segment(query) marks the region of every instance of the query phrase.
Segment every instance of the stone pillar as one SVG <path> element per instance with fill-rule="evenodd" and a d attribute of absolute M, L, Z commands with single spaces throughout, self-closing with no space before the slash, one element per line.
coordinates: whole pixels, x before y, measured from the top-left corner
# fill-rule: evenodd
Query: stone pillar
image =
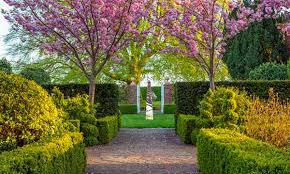
<path fill-rule="evenodd" d="M 137 88 L 137 94 L 136 98 L 137 102 L 137 113 L 140 113 L 141 111 L 140 107 L 141 109 L 141 102 L 140 104 L 141 96 L 140 85 L 138 85 Z"/>
<path fill-rule="evenodd" d="M 164 88 L 164 92 L 165 94 L 164 99 L 164 103 L 167 104 L 172 104 L 173 100 L 173 84 L 170 84 L 168 80 L 165 82 Z"/>
<path fill-rule="evenodd" d="M 164 85 L 162 82 L 161 87 L 161 113 L 164 113 Z"/>
<path fill-rule="evenodd" d="M 146 120 L 153 120 L 153 96 L 151 84 L 150 79 L 148 82 L 147 89 L 147 93 L 146 108 Z"/>
<path fill-rule="evenodd" d="M 137 100 L 137 86 L 133 81 L 128 87 L 128 100 L 129 104 L 136 104 Z"/>

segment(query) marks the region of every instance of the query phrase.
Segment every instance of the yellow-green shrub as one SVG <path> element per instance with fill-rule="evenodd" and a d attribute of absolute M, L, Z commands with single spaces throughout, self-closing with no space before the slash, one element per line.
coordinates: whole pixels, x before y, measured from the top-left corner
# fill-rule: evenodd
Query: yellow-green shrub
<path fill-rule="evenodd" d="M 246 110 L 249 104 L 249 100 L 247 99 L 246 94 L 239 92 L 239 91 L 232 88 L 217 88 L 215 91 L 209 90 L 205 95 L 203 99 L 200 103 L 199 109 L 200 111 L 200 116 L 203 118 L 208 119 L 213 122 L 215 127 L 225 127 L 237 129 L 243 122 Z"/>
<path fill-rule="evenodd" d="M 278 100 L 278 97 L 271 89 L 270 94 L 270 98 L 267 100 L 262 100 L 256 97 L 253 98 L 250 106 L 247 113 L 246 122 L 245 126 L 247 135 L 254 138 L 267 142 L 274 145 L 278 147 L 286 147 L 288 144 L 288 138 L 290 135 L 290 103 L 286 101 L 284 102 Z"/>
<path fill-rule="evenodd" d="M 45 136 L 49 136 L 57 134 L 62 126 L 62 119 L 59 115 L 59 112 L 54 103 L 52 99 L 44 89 L 33 81 L 27 80 L 17 75 L 0 73 L 0 151 L 13 149 L 13 148 L 27 144 L 38 140 Z"/>

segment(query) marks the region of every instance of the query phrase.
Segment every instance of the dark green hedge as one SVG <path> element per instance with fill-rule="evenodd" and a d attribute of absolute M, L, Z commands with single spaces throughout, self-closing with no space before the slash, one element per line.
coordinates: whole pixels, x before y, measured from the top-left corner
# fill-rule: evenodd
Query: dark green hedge
<path fill-rule="evenodd" d="M 118 114 L 119 110 L 118 103 L 119 93 L 118 86 L 114 84 L 97 84 L 96 87 L 96 94 L 95 101 L 98 105 L 96 109 L 97 111 L 97 116 L 99 117 L 103 117 L 107 115 L 114 115 Z M 77 95 L 78 94 L 89 94 L 89 85 L 87 84 L 70 84 L 56 85 L 50 84 L 52 85 L 43 85 L 44 88 L 50 92 L 53 88 L 55 86 L 59 88 L 61 92 L 66 96 L 64 97 L 72 97 Z"/>
<path fill-rule="evenodd" d="M 192 133 L 193 131 L 197 132 L 202 128 L 207 128 L 211 126 L 211 123 L 207 120 L 196 116 L 190 115 L 178 115 L 177 118 L 176 131 L 180 138 L 182 142 L 186 143 L 187 144 L 195 144 L 196 140 L 196 138 L 192 137 Z"/>
<path fill-rule="evenodd" d="M 156 96 L 157 98 L 153 101 L 161 101 L 161 87 L 159 86 L 154 86 L 153 85 L 152 90 Z M 146 100 L 147 96 L 147 87 L 142 87 L 140 88 L 141 94 L 143 96 L 141 96 L 143 100 Z"/>
<path fill-rule="evenodd" d="M 137 114 L 137 105 L 133 104 L 120 104 L 119 107 L 121 114 Z"/>
<path fill-rule="evenodd" d="M 99 130 L 99 142 L 102 144 L 106 144 L 112 141 L 112 140 L 117 134 L 119 129 L 118 126 L 119 122 L 118 120 L 118 116 L 109 116 L 102 118 L 98 119 L 97 124 L 97 126 Z"/>
<path fill-rule="evenodd" d="M 175 84 L 175 94 L 176 112 L 180 114 L 191 114 L 195 115 L 198 114 L 198 106 L 200 101 L 203 97 L 204 94 L 208 91 L 209 87 L 209 82 L 179 82 Z M 241 90 L 245 90 L 251 95 L 255 95 L 262 98 L 268 98 L 268 93 L 270 88 L 273 88 L 275 92 L 279 93 L 279 98 L 283 100 L 290 99 L 290 81 L 235 81 L 231 82 L 217 82 L 216 85 L 222 87 L 220 86 L 227 87 L 235 87 Z"/>
<path fill-rule="evenodd" d="M 174 114 L 176 109 L 176 105 L 174 104 L 165 104 L 164 107 L 164 114 Z"/>
<path fill-rule="evenodd" d="M 86 164 L 85 147 L 84 149 L 83 137 L 81 133 L 75 133 L 69 133 L 45 143 L 44 142 L 40 143 L 40 142 L 30 144 L 20 148 L 8 152 L 4 152 L 0 154 L 0 174 L 11 174 L 15 173 L 24 174 L 73 174 L 79 174 L 84 173 Z"/>
<path fill-rule="evenodd" d="M 198 160 L 198 164 L 200 171 L 204 174 L 290 174 L 290 156 L 285 151 L 280 150 L 273 146 L 266 143 L 261 142 L 236 132 L 230 130 L 222 129 L 202 129 L 199 134 L 198 138 L 197 147 L 198 152 L 197 154 Z"/>

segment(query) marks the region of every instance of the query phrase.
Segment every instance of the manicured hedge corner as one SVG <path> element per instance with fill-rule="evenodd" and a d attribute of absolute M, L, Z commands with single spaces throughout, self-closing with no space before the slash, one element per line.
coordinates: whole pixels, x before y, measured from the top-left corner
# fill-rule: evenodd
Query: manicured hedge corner
<path fill-rule="evenodd" d="M 119 110 L 118 101 L 119 97 L 119 93 L 118 86 L 114 84 L 97 84 L 96 87 L 95 102 L 97 105 L 96 110 L 98 118 L 99 117 L 103 117 L 107 115 L 114 115 L 118 114 Z M 44 87 L 50 94 L 54 87 L 56 87 L 63 93 L 65 97 L 74 97 L 78 95 L 79 94 L 89 94 L 89 85 L 87 84 L 68 84 L 56 85 L 52 84 L 50 85 L 43 85 L 43 89 Z"/>
<path fill-rule="evenodd" d="M 201 129 L 199 134 L 197 143 L 198 157 L 198 163 L 200 171 L 204 174 L 273 174 L 290 174 L 290 156 L 285 151 L 280 150 L 273 146 L 268 144 L 248 137 L 244 135 L 230 130 L 222 129 Z"/>
<path fill-rule="evenodd" d="M 0 173 L 3 174 L 21 173 L 22 174 L 71 174 L 79 174 L 84 173 L 86 164 L 85 147 L 84 149 L 83 137 L 81 133 L 74 132 L 65 134 L 48 142 L 43 142 L 33 143 L 17 149 L 11 151 L 7 151 L 0 154 Z"/>
<path fill-rule="evenodd" d="M 106 116 L 108 117 L 101 118 L 97 120 L 97 126 L 99 130 L 99 142 L 102 144 L 106 144 L 112 141 L 113 138 L 117 135 L 118 131 L 118 124 L 119 126 L 118 116 Z"/>
<path fill-rule="evenodd" d="M 137 114 L 137 105 L 131 104 L 122 104 L 120 105 L 119 106 L 119 107 L 121 114 Z"/>
<path fill-rule="evenodd" d="M 207 128 L 211 126 L 211 122 L 207 120 L 196 116 L 190 115 L 179 115 L 177 118 L 177 122 L 176 129 L 177 133 L 182 141 L 183 142 L 187 144 L 191 144 L 196 142 L 192 136 L 192 132 L 195 131 L 195 132 L 202 128 Z"/>
<path fill-rule="evenodd" d="M 174 114 L 176 109 L 176 105 L 174 104 L 167 104 L 165 105 L 164 106 L 164 114 Z"/>

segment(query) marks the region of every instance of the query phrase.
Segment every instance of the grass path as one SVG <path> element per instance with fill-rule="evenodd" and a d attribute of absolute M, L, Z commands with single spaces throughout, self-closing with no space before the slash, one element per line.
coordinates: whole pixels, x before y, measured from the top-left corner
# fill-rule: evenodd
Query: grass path
<path fill-rule="evenodd" d="M 174 115 L 172 114 L 154 114 L 154 120 L 146 120 L 145 118 L 145 114 L 124 114 L 126 115 L 122 115 L 122 120 L 121 127 L 124 128 L 174 128 Z"/>

